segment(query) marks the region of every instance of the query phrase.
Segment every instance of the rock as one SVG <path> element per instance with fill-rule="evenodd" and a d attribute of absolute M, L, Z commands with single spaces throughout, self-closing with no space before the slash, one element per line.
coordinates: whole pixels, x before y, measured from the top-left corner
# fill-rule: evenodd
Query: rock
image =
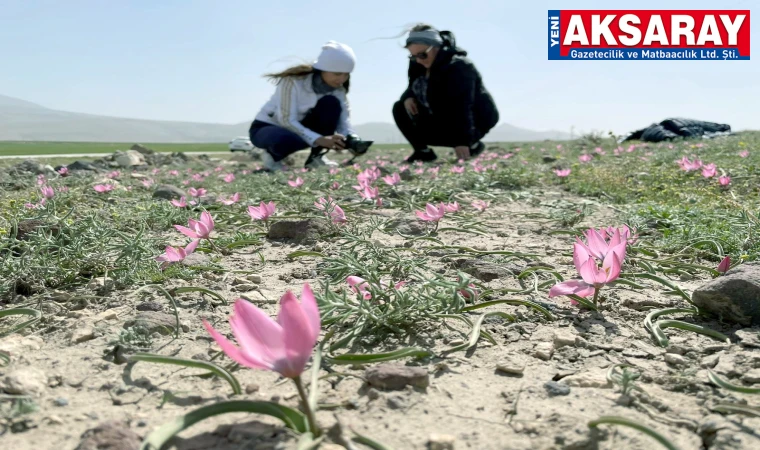
<path fill-rule="evenodd" d="M 162 184 L 157 187 L 152 196 L 154 198 L 169 200 L 177 199 L 178 200 L 182 197 L 189 199 L 190 197 L 185 191 L 175 186 L 166 184 Z"/>
<path fill-rule="evenodd" d="M 260 275 L 249 275 L 247 278 L 247 280 L 251 282 L 256 284 L 260 284 L 262 281 L 262 279 Z"/>
<path fill-rule="evenodd" d="M 756 383 L 760 383 L 760 369 L 752 369 L 743 375 L 741 379 L 745 382 L 751 384 Z"/>
<path fill-rule="evenodd" d="M 575 346 L 576 340 L 576 335 L 568 330 L 557 330 L 554 335 L 554 339 L 553 339 L 555 350 L 566 346 Z"/>
<path fill-rule="evenodd" d="M 430 435 L 428 442 L 428 450 L 454 450 L 455 437 L 451 435 L 443 434 L 439 434 L 435 433 Z"/>
<path fill-rule="evenodd" d="M 84 326 L 76 329 L 71 332 L 70 337 L 70 341 L 72 345 L 84 342 L 95 339 L 95 334 L 94 329 L 90 326 Z"/>
<path fill-rule="evenodd" d="M 454 267 L 482 281 L 489 282 L 496 279 L 509 277 L 513 275 L 511 271 L 493 263 L 486 262 L 476 259 L 461 259 L 454 262 Z"/>
<path fill-rule="evenodd" d="M 69 172 L 80 171 L 99 171 L 92 163 L 85 161 L 76 161 L 66 166 Z"/>
<path fill-rule="evenodd" d="M 413 367 L 390 363 L 388 364 L 380 364 L 376 366 L 370 367 L 365 370 L 365 377 L 369 385 L 382 389 L 395 390 L 402 389 L 408 385 L 420 388 L 426 388 L 429 384 L 429 375 L 426 369 L 419 367 Z"/>
<path fill-rule="evenodd" d="M 586 388 L 597 388 L 606 389 L 614 387 L 611 382 L 607 380 L 606 375 L 607 370 L 605 369 L 591 371 L 578 373 L 566 377 L 562 379 L 562 382 L 568 386 Z"/>
<path fill-rule="evenodd" d="M 144 146 L 140 144 L 135 144 L 129 149 L 138 152 L 143 156 L 147 155 L 151 155 L 155 153 L 155 151 Z"/>
<path fill-rule="evenodd" d="M 140 448 L 142 439 L 138 434 L 131 430 L 126 423 L 115 421 L 98 424 L 98 426 L 85 432 L 82 436 L 82 440 L 76 450 L 137 450 Z"/>
<path fill-rule="evenodd" d="M 297 244 L 314 244 L 322 235 L 330 232 L 329 226 L 325 220 L 321 219 L 308 219 L 299 221 L 284 220 L 272 223 L 267 237 L 270 239 L 282 239 L 291 240 Z"/>
<path fill-rule="evenodd" d="M 671 353 L 667 353 L 664 357 L 665 362 L 672 365 L 687 365 L 687 360 L 682 356 L 677 354 Z"/>
<path fill-rule="evenodd" d="M 500 363 L 498 363 L 496 367 L 498 371 L 508 374 L 517 375 L 521 375 L 524 373 L 525 365 L 524 363 L 521 364 L 511 360 L 507 360 Z"/>
<path fill-rule="evenodd" d="M 760 348 L 760 329 L 742 329 L 735 332 L 736 337 L 740 340 L 741 345 L 745 347 L 756 348 Z"/>
<path fill-rule="evenodd" d="M 554 162 L 558 159 L 556 157 L 550 156 L 549 157 L 548 155 L 543 157 L 543 162 L 545 163 L 549 163 Z"/>
<path fill-rule="evenodd" d="M 47 378 L 43 372 L 37 369 L 30 367 L 25 367 L 9 371 L 6 375 L 0 382 L 0 390 L 13 395 L 21 395 L 40 396 L 45 392 L 47 385 Z"/>
<path fill-rule="evenodd" d="M 149 311 L 158 312 L 163 311 L 164 308 L 162 304 L 152 301 L 147 301 L 139 304 L 135 307 L 139 311 Z"/>
<path fill-rule="evenodd" d="M 540 359 L 545 360 L 550 360 L 553 354 L 554 350 L 554 344 L 550 342 L 541 342 L 535 346 L 534 351 L 534 356 Z"/>
<path fill-rule="evenodd" d="M 1 339 L 0 340 L 0 350 L 8 353 L 12 358 L 16 356 L 39 350 L 42 348 L 44 341 L 40 336 L 25 336 L 18 334 L 13 334 Z"/>
<path fill-rule="evenodd" d="M 692 301 L 700 310 L 710 313 L 725 321 L 738 323 L 745 326 L 760 325 L 760 262 L 753 261 L 738 266 L 695 290 L 692 295 Z"/>
<path fill-rule="evenodd" d="M 11 168 L 11 171 L 39 175 L 48 173 L 48 172 L 45 166 L 37 161 L 29 159 Z"/>
<path fill-rule="evenodd" d="M 427 230 L 426 224 L 418 220 L 403 218 L 398 218 L 388 223 L 387 229 L 395 229 L 398 233 L 409 236 L 418 236 L 426 234 Z"/>
<path fill-rule="evenodd" d="M 712 355 L 702 358 L 700 365 L 700 367 L 707 369 L 711 369 L 715 367 L 718 363 L 719 359 L 719 355 Z"/>
<path fill-rule="evenodd" d="M 150 334 L 157 332 L 162 335 L 168 335 L 174 333 L 176 326 L 176 318 L 172 315 L 160 312 L 146 311 L 140 313 L 133 319 L 125 322 L 124 329 L 136 326 L 147 329 Z"/>
<path fill-rule="evenodd" d="M 562 396 L 569 395 L 570 391 L 571 391 L 570 387 L 565 384 L 560 383 L 555 381 L 549 381 L 544 384 L 544 387 L 550 397 L 558 396 Z"/>
<path fill-rule="evenodd" d="M 121 167 L 130 167 L 144 165 L 146 164 L 144 157 L 140 152 L 133 150 L 127 150 L 126 152 L 118 151 L 114 153 L 113 157 L 115 162 Z"/>
<path fill-rule="evenodd" d="M 58 225 L 48 224 L 41 220 L 34 219 L 24 220 L 19 221 L 16 227 L 16 240 L 28 240 L 30 236 L 29 235 L 37 231 L 41 233 L 49 232 L 53 236 L 57 236 L 60 232 L 60 228 Z M 14 230 L 10 229 L 9 235 Z"/>
<path fill-rule="evenodd" d="M 114 281 L 111 279 L 107 279 L 104 277 L 98 277 L 93 279 L 88 283 L 87 288 L 93 291 L 98 295 L 103 296 L 107 295 L 111 291 L 112 291 L 115 285 Z"/>
<path fill-rule="evenodd" d="M 66 398 L 58 398 L 53 401 L 53 402 L 55 406 L 62 407 L 68 406 L 69 402 Z"/>
<path fill-rule="evenodd" d="M 257 384 L 252 383 L 246 385 L 245 390 L 246 394 L 251 395 L 260 390 L 260 386 Z"/>

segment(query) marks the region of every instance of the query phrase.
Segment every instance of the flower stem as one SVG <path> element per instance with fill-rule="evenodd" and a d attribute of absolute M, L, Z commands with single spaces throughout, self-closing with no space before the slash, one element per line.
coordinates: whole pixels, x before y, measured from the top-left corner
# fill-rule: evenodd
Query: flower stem
<path fill-rule="evenodd" d="M 597 301 L 599 293 L 599 288 L 597 287 L 594 292 L 593 302 L 594 306 L 598 306 Z"/>
<path fill-rule="evenodd" d="M 310 430 L 314 438 L 320 436 L 320 431 L 317 425 L 314 413 L 311 409 L 309 405 L 308 397 L 303 386 L 300 375 L 297 376 L 292 379 L 296 385 L 299 395 L 301 398 L 302 405 L 307 417 L 307 422 L 308 420 Z"/>
<path fill-rule="evenodd" d="M 221 251 L 219 249 L 210 238 L 207 238 L 207 239 L 211 246 L 214 251 L 221 253 Z"/>

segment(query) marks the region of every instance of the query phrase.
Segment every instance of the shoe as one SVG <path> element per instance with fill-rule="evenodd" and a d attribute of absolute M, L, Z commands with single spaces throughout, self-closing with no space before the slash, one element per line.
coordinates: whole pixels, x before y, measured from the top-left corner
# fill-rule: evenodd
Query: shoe
<path fill-rule="evenodd" d="M 264 167 L 267 171 L 273 172 L 284 171 L 286 166 L 279 161 L 275 161 L 269 152 L 265 148 L 261 155 L 261 159 Z"/>
<path fill-rule="evenodd" d="M 415 150 L 412 155 L 407 158 L 406 161 L 408 163 L 413 163 L 417 161 L 427 162 L 431 162 L 437 160 L 437 156 L 433 150 L 429 148 L 424 149 L 419 151 Z"/>
<path fill-rule="evenodd" d="M 336 162 L 331 160 L 325 157 L 324 154 L 318 154 L 312 153 L 307 159 L 304 167 L 310 169 L 317 169 L 323 167 L 336 167 L 340 165 Z"/>
<path fill-rule="evenodd" d="M 484 143 L 481 141 L 479 141 L 471 147 L 470 152 L 471 157 L 476 157 L 484 151 L 486 147 Z"/>

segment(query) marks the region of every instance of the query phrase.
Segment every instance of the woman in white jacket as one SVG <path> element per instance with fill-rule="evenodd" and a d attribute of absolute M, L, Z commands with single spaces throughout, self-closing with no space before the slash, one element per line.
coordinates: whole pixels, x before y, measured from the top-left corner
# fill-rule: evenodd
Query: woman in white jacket
<path fill-rule="evenodd" d="M 329 41 L 322 48 L 320 55 L 314 63 L 295 66 L 278 73 L 264 75 L 277 84 L 276 91 L 256 116 L 250 128 L 249 133 L 253 145 L 264 150 L 262 157 L 265 168 L 270 171 L 284 170 L 284 166 L 281 161 L 289 155 L 302 149 L 311 148 L 311 152 L 304 167 L 313 169 L 323 166 L 338 166 L 323 156 L 332 149 L 339 150 L 345 148 L 345 136 L 353 133 L 349 118 L 349 107 L 347 99 L 350 74 L 354 68 L 356 59 L 352 48 L 334 41 Z"/>

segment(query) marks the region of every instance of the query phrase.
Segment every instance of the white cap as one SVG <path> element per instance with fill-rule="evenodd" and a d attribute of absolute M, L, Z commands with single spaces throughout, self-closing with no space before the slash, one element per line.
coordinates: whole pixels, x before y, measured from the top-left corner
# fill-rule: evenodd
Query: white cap
<path fill-rule="evenodd" d="M 322 50 L 317 60 L 314 62 L 313 67 L 320 70 L 329 72 L 348 73 L 352 72 L 354 68 L 356 60 L 355 54 L 351 48 L 344 44 L 339 43 L 335 41 L 329 41 L 322 46 Z"/>

